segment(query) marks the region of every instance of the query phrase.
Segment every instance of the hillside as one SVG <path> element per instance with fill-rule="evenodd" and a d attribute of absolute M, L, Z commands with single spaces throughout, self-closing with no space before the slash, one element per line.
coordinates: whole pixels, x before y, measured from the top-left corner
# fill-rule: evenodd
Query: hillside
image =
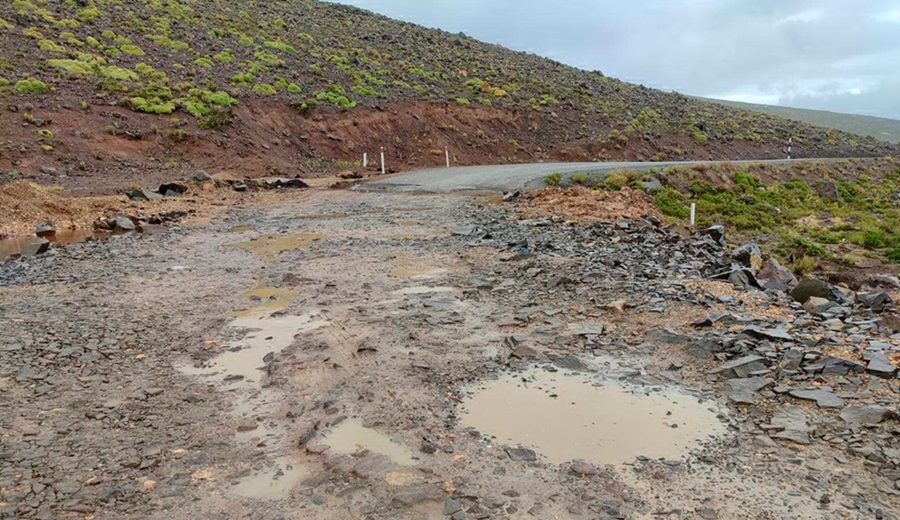
<path fill-rule="evenodd" d="M 441 164 L 446 147 L 457 164 L 553 160 L 763 158 L 781 157 L 786 136 L 793 133 L 798 156 L 864 156 L 894 153 L 894 149 L 873 139 L 649 89 L 468 38 L 397 21 L 354 8 L 308 0 L 150 0 L 142 3 L 116 0 L 16 0 L 0 3 L 0 101 L 10 109 L 0 112 L 0 125 L 7 132 L 0 146 L 0 171 L 85 191 L 107 191 L 200 168 L 239 175 L 310 175 L 329 170 L 354 167 L 364 151 L 372 154 L 384 145 L 391 169 Z"/>
<path fill-rule="evenodd" d="M 789 119 L 822 127 L 830 128 L 857 135 L 871 137 L 883 141 L 893 143 L 900 143 L 900 120 L 851 114 L 768 105 L 709 99 L 703 100 L 718 103 L 735 108 L 746 110 L 761 112 L 778 117 Z"/>

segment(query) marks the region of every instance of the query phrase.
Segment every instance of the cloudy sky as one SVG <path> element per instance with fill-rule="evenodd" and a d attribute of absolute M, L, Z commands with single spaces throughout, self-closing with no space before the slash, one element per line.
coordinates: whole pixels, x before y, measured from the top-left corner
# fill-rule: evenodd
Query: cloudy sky
<path fill-rule="evenodd" d="M 872 115 L 900 119 L 900 0 L 421 0 L 339 0 L 346 3 L 419 24 L 467 34 L 486 41 L 542 55 L 582 68 L 599 71 L 632 82 L 699 96 Z"/>

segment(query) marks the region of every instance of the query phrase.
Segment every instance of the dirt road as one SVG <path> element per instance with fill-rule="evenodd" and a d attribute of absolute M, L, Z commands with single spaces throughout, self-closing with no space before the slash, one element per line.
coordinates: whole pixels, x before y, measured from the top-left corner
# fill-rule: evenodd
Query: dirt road
<path fill-rule="evenodd" d="M 705 237 L 679 237 L 647 220 L 580 227 L 516 218 L 513 205 L 499 203 L 496 195 L 382 193 L 322 190 L 291 194 L 274 203 L 233 210 L 227 219 L 144 237 L 128 235 L 75 246 L 0 266 L 0 512 L 3 518 L 499 519 L 508 518 L 567 519 L 897 519 L 900 511 L 896 408 L 899 381 L 867 374 L 784 369 L 785 353 L 801 349 L 795 366 L 808 367 L 832 347 L 811 340 L 816 333 L 857 345 L 879 342 L 888 353 L 900 345 L 867 310 L 856 309 L 836 328 L 811 317 L 782 296 L 706 280 L 704 269 L 729 255 Z M 789 393 L 813 387 L 824 402 L 842 401 L 839 407 L 822 407 Z M 770 352 L 724 369 L 720 365 L 758 351 Z M 736 384 L 748 405 L 729 400 Z M 866 405 L 863 416 L 844 405 Z M 783 327 L 790 341 L 771 331 Z"/>

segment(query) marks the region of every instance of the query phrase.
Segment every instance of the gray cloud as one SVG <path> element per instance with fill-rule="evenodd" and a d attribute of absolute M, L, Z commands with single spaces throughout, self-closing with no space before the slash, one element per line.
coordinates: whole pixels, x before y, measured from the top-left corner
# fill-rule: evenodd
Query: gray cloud
<path fill-rule="evenodd" d="M 900 0 L 666 0 L 573 0 L 550 2 L 543 0 L 340 0 L 347 3 L 404 20 L 465 34 L 516 49 L 540 54 L 581 68 L 600 71 L 624 80 L 695 95 L 900 118 L 900 95 Z"/>

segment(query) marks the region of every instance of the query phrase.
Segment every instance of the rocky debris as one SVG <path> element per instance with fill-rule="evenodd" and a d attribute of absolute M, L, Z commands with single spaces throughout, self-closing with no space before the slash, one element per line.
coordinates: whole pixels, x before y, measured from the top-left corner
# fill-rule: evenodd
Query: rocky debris
<path fill-rule="evenodd" d="M 856 294 L 856 296 L 859 303 L 870 309 L 874 312 L 883 312 L 887 306 L 893 303 L 890 295 L 884 292 L 860 292 Z"/>
<path fill-rule="evenodd" d="M 511 202 L 517 200 L 521 196 L 521 192 L 519 190 L 515 190 L 513 191 L 504 193 L 502 200 L 505 202 Z"/>
<path fill-rule="evenodd" d="M 590 463 L 582 460 L 578 460 L 571 463 L 570 467 L 570 471 L 574 474 L 581 477 L 593 476 L 599 474 L 597 467 Z"/>
<path fill-rule="evenodd" d="M 713 372 L 729 379 L 738 378 L 746 378 L 750 376 L 768 372 L 768 367 L 766 363 L 766 358 L 754 354 L 731 360 L 723 364 L 715 370 Z"/>
<path fill-rule="evenodd" d="M 720 225 L 715 225 L 705 229 L 701 233 L 701 235 L 707 236 L 713 240 L 716 243 L 722 246 L 726 245 L 725 244 L 725 230 L 724 226 Z"/>
<path fill-rule="evenodd" d="M 808 416 L 804 409 L 797 406 L 788 406 L 774 413 L 769 425 L 763 425 L 763 429 L 768 430 L 776 430 L 771 435 L 772 438 L 794 442 L 798 444 L 805 445 L 811 444 L 811 440 L 809 434 L 813 429 L 808 422 Z"/>
<path fill-rule="evenodd" d="M 362 173 L 355 171 L 349 170 L 351 171 L 343 171 L 338 173 L 338 178 L 346 180 L 360 179 L 364 178 L 363 177 Z"/>
<path fill-rule="evenodd" d="M 56 229 L 49 223 L 39 225 L 35 230 L 35 235 L 42 238 L 48 238 L 54 236 L 56 233 Z"/>
<path fill-rule="evenodd" d="M 884 378 L 892 378 L 897 371 L 897 369 L 884 353 L 880 351 L 870 349 L 863 353 L 862 358 L 869 363 L 866 367 L 866 371 L 873 375 Z"/>

